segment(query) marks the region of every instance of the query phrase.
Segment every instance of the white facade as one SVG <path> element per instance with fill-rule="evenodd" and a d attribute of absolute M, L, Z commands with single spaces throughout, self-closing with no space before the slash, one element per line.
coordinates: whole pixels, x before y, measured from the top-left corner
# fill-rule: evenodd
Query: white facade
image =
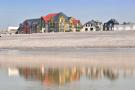
<path fill-rule="evenodd" d="M 91 21 L 85 24 L 84 25 L 82 29 L 81 28 L 81 32 L 85 32 L 98 31 L 102 31 L 103 29 L 103 24 L 100 22 L 95 21 Z"/>
<path fill-rule="evenodd" d="M 114 25 L 114 31 L 118 31 L 129 30 L 135 30 L 135 24 L 123 24 L 121 25 Z"/>
<path fill-rule="evenodd" d="M 84 25 L 81 31 L 84 32 L 96 31 L 96 28 L 93 26 L 89 24 L 85 24 L 87 25 Z"/>
<path fill-rule="evenodd" d="M 17 30 L 19 27 L 8 27 L 8 33 L 15 34 Z"/>

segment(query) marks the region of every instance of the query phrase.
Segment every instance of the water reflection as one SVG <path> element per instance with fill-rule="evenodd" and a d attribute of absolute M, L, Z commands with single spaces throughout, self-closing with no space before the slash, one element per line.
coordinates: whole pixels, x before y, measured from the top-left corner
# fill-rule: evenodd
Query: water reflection
<path fill-rule="evenodd" d="M 42 82 L 43 84 L 47 86 L 52 85 L 58 85 L 58 86 L 73 82 L 78 81 L 83 77 L 87 78 L 89 80 L 96 80 L 107 79 L 111 81 L 114 80 L 116 80 L 123 76 L 125 78 L 129 76 L 134 76 L 135 74 L 135 70 L 133 69 L 122 69 L 122 70 L 118 68 L 112 68 L 98 67 L 100 66 L 96 67 L 73 67 L 67 68 L 69 67 L 65 68 L 67 67 L 61 68 L 48 68 L 41 66 L 43 67 L 24 67 L 12 68 L 8 68 L 8 75 L 11 76 L 18 76 L 18 75 L 22 77 L 27 80 L 33 80 Z"/>
<path fill-rule="evenodd" d="M 89 67 L 83 68 L 85 67 L 79 68 L 81 67 L 64 68 L 44 68 L 46 67 L 38 68 L 22 67 L 18 67 L 20 68 L 8 68 L 8 70 L 9 76 L 14 75 L 18 75 L 18 74 L 22 77 L 23 77 L 27 80 L 38 80 L 42 82 L 43 84 L 47 85 L 51 85 L 55 84 L 57 85 L 61 85 L 75 81 L 81 80 L 79 79 L 83 76 L 84 76 L 90 80 L 97 80 L 101 79 L 106 78 L 110 80 L 115 80 L 119 78 L 120 72 L 118 69 L 105 68 L 101 67 Z M 124 75 L 126 76 L 125 72 Z"/>
<path fill-rule="evenodd" d="M 47 85 L 58 84 L 56 85 L 61 85 L 74 81 L 79 80 L 81 75 L 80 70 L 75 67 L 73 68 L 66 68 L 62 69 L 56 68 L 43 68 L 45 67 L 39 68 L 30 68 L 26 67 L 24 68 L 19 68 L 20 76 L 23 76 L 25 79 L 30 80 L 41 80 L 39 81 L 43 82 L 43 84 Z"/>

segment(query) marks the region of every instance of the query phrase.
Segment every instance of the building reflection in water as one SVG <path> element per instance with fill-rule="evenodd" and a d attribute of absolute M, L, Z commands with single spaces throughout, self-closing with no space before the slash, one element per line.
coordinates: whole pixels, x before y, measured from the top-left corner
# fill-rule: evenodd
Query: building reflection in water
<path fill-rule="evenodd" d="M 45 70 L 45 67 L 43 72 L 43 68 L 30 68 L 24 67 L 26 68 L 19 68 L 20 76 L 23 76 L 25 79 L 30 80 L 38 80 L 42 81 L 45 85 L 51 85 L 53 84 L 62 85 L 69 82 L 75 81 L 80 79 L 80 72 L 76 67 L 68 69 L 68 68 L 61 69 L 57 68 L 46 68 Z"/>
<path fill-rule="evenodd" d="M 22 68 L 19 68 L 19 70 L 20 76 L 21 76 L 28 80 L 39 80 L 45 84 L 46 85 L 50 85 L 54 84 L 61 85 L 75 81 L 77 81 L 82 77 L 80 76 L 85 76 L 87 77 L 91 80 L 96 80 L 101 79 L 105 77 L 111 80 L 113 80 L 117 79 L 119 75 L 118 72 L 115 71 L 111 69 L 109 69 L 98 67 L 82 68 L 72 67 L 74 68 L 43 68 L 45 67 L 39 68 L 31 68 L 26 67 Z"/>
<path fill-rule="evenodd" d="M 40 81 L 45 85 L 49 86 L 50 85 L 63 85 L 67 83 L 78 81 L 79 81 L 82 76 L 85 76 L 87 79 L 92 80 L 98 80 L 106 78 L 109 80 L 117 80 L 121 75 L 120 76 L 121 72 L 119 69 L 115 68 L 111 68 L 99 67 L 100 66 L 96 67 L 78 67 L 62 68 L 48 68 L 41 66 L 43 67 L 39 68 L 21 67 L 14 69 L 16 68 L 10 69 L 7 70 L 10 71 L 10 75 L 13 74 L 19 73 L 19 75 L 27 80 L 33 80 Z M 121 71 L 123 72 L 123 77 L 125 77 L 125 76 L 130 74 L 130 72 L 132 76 L 134 71 L 135 72 L 134 68 L 133 70 L 123 69 L 125 71 Z"/>

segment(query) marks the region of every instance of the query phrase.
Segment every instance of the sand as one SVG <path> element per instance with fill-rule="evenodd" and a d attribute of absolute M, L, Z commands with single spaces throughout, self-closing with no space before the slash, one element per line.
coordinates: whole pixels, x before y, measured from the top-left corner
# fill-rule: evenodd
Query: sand
<path fill-rule="evenodd" d="M 25 35 L 27 34 L 19 35 L 3 35 L 0 39 L 0 65 L 36 65 L 57 66 L 88 66 L 95 65 L 99 66 L 105 65 L 103 66 L 131 67 L 135 67 L 135 31 L 124 31 L 122 32 L 95 32 L 67 33 L 53 33 L 37 34 Z"/>
<path fill-rule="evenodd" d="M 132 67 L 130 68 L 134 67 L 135 69 L 135 49 L 132 50 L 132 49 L 125 48 L 124 50 L 120 48 L 118 49 L 112 48 L 114 49 L 105 48 L 107 49 L 103 48 L 88 49 L 84 48 L 66 48 L 68 49 L 57 48 L 49 49 L 51 48 L 45 49 L 42 48 L 42 50 L 40 49 L 34 49 L 36 50 L 31 49 L 25 50 L 21 49 L 21 50 L 18 49 L 14 50 L 12 49 L 8 51 L 1 52 L 0 55 L 0 64 L 3 65 L 12 65 L 17 66 L 15 65 L 24 66 L 34 66 L 32 65 L 40 66 L 44 65 L 45 66 L 57 67 L 72 66 L 103 66 L 120 67 L 124 68 L 129 67 L 127 68 Z"/>
<path fill-rule="evenodd" d="M 121 48 L 125 47 L 129 48 L 130 47 L 135 47 L 135 31 L 129 31 L 117 32 L 113 32 L 109 31 L 111 32 L 85 32 L 71 33 L 73 32 L 65 33 L 54 33 L 36 34 L 31 34 L 25 35 L 27 34 L 21 35 L 2 35 L 2 37 L 0 39 L 0 48 L 38 48 L 55 47 L 69 47 L 92 48 L 105 48 L 109 47 L 110 48 L 114 47 L 116 48 L 121 47 Z"/>

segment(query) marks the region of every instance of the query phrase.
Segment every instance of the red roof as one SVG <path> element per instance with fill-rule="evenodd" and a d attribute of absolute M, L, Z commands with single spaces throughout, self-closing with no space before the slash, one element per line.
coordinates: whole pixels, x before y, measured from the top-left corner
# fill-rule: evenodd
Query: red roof
<path fill-rule="evenodd" d="M 76 25 L 81 22 L 79 21 L 81 20 L 76 20 L 78 19 L 73 18 L 73 24 Z"/>
<path fill-rule="evenodd" d="M 55 13 L 53 14 L 49 14 L 46 16 L 42 16 L 42 17 L 47 24 L 51 19 L 52 18 L 58 14 L 59 13 Z"/>
<path fill-rule="evenodd" d="M 52 13 L 54 14 L 49 14 L 46 16 L 42 16 L 43 20 L 47 23 L 54 17 L 59 14 L 57 13 Z M 76 25 L 81 22 L 79 21 L 81 20 L 78 20 L 74 18 L 73 19 L 73 24 Z"/>

